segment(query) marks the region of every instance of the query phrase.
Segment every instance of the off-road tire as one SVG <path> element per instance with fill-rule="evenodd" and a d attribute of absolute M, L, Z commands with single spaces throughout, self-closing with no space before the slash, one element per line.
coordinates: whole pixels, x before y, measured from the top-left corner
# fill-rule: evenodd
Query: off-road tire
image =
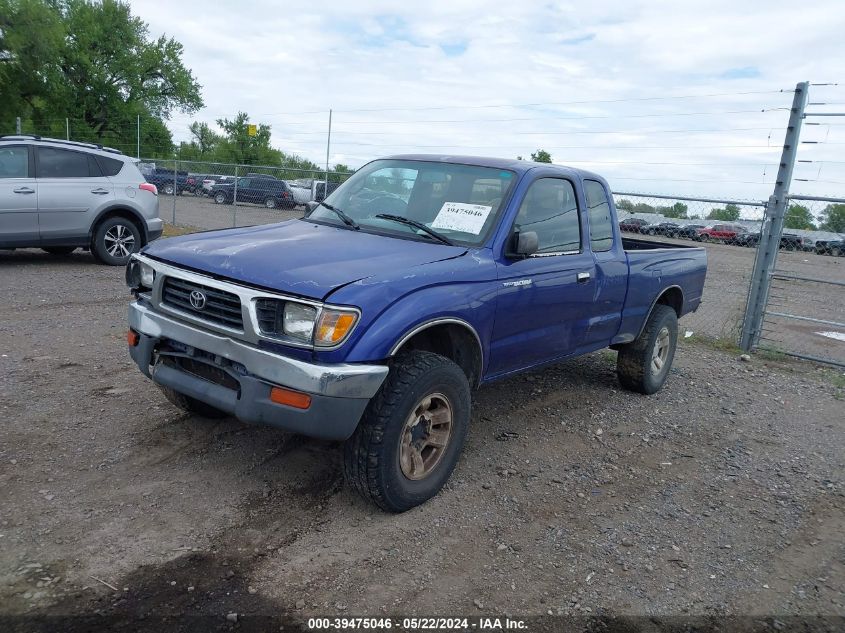
<path fill-rule="evenodd" d="M 69 255 L 76 250 L 76 247 L 67 247 L 56 246 L 52 247 L 42 247 L 42 250 L 52 255 L 59 256 L 65 256 Z"/>
<path fill-rule="evenodd" d="M 211 419 L 220 419 L 229 417 L 228 414 L 214 407 L 162 385 L 157 385 L 169 402 L 178 408 L 188 413 Z"/>
<path fill-rule="evenodd" d="M 121 216 L 116 216 L 105 220 L 96 227 L 91 248 L 97 261 L 106 265 L 119 266 L 126 265 L 132 253 L 138 252 L 143 245 L 141 232 L 135 223 Z M 128 232 L 133 238 L 131 246 L 127 254 L 120 253 L 114 254 L 110 253 L 106 238 L 107 234 L 119 227 L 123 227 L 123 231 Z"/>
<path fill-rule="evenodd" d="M 362 496 L 384 510 L 391 512 L 403 512 L 423 503 L 437 494 L 449 478 L 460 456 L 468 430 L 471 410 L 470 388 L 466 375 L 454 362 L 442 356 L 424 351 L 413 351 L 396 358 L 383 385 L 368 405 L 356 430 L 344 445 L 344 473 L 346 481 Z M 406 421 L 419 402 L 427 396 L 436 393 L 443 394 L 447 398 L 453 414 L 451 434 L 439 461 L 423 479 L 413 480 L 405 476 L 400 465 L 400 447 Z"/>
<path fill-rule="evenodd" d="M 649 316 L 644 329 L 637 339 L 627 344 L 619 346 L 617 361 L 617 376 L 621 385 L 627 390 L 649 395 L 658 391 L 664 384 L 669 374 L 677 345 L 678 333 L 678 318 L 673 308 L 657 303 Z M 655 372 L 653 368 L 653 357 L 660 333 L 664 328 L 668 328 L 669 342 L 668 353 L 659 371 Z"/>

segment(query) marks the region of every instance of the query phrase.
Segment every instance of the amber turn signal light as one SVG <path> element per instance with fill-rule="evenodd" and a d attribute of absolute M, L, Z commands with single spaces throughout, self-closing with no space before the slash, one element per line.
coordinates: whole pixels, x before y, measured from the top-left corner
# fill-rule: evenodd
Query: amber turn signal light
<path fill-rule="evenodd" d="M 299 409 L 309 409 L 311 402 L 311 396 L 305 393 L 295 391 L 279 387 L 272 387 L 270 394 L 270 400 L 275 403 L 284 405 Z"/>
<path fill-rule="evenodd" d="M 127 342 L 130 347 L 135 347 L 139 344 L 140 340 L 140 335 L 136 332 L 131 329 L 127 331 Z"/>

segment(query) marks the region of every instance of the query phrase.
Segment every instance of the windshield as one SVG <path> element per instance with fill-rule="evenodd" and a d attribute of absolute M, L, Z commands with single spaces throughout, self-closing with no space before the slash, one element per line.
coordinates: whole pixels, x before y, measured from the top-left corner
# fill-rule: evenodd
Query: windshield
<path fill-rule="evenodd" d="M 513 172 L 499 169 L 447 163 L 401 160 L 377 160 L 360 169 L 326 199 L 327 203 L 343 212 L 364 230 L 392 233 L 428 241 L 435 238 L 421 229 L 385 216 L 397 216 L 422 224 L 455 243 L 477 246 L 483 243 L 496 221 L 503 202 L 515 177 Z M 344 224 L 336 213 L 320 205 L 307 218 L 333 224 Z"/>

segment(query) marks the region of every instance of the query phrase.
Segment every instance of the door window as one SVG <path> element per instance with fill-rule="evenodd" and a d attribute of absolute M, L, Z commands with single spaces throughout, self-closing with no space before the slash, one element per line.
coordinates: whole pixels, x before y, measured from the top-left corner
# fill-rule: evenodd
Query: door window
<path fill-rule="evenodd" d="M 540 178 L 529 187 L 521 206 L 515 224 L 516 229 L 520 231 L 533 231 L 537 233 L 539 245 L 538 254 L 560 254 L 580 251 L 580 222 L 574 189 L 571 183 L 567 180 L 555 178 Z"/>
<path fill-rule="evenodd" d="M 28 148 L 25 146 L 7 146 L 0 149 L 0 179 L 17 178 L 26 178 L 30 177 L 29 171 Z"/>
<path fill-rule="evenodd" d="M 591 248 L 593 252 L 609 251 L 613 244 L 613 231 L 610 210 L 610 206 L 605 189 L 599 182 L 591 180 L 585 180 L 585 189 L 589 220 Z"/>
<path fill-rule="evenodd" d="M 39 178 L 86 178 L 92 176 L 90 167 L 88 154 L 74 151 L 48 147 L 39 147 L 37 154 Z"/>

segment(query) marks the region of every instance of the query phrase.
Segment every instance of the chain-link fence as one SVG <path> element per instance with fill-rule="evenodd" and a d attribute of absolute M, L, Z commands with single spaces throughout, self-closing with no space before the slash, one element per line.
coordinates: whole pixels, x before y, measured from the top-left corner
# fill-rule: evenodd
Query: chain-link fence
<path fill-rule="evenodd" d="M 845 235 L 830 231 L 816 230 L 798 231 L 790 228 L 789 233 L 801 233 L 805 240 L 805 249 L 800 255 L 779 253 L 775 268 L 770 277 L 771 283 L 758 347 L 800 357 L 845 366 Z M 838 212 L 845 210 L 845 199 L 794 196 L 789 201 L 793 214 L 800 214 L 829 223 Z"/>
<path fill-rule="evenodd" d="M 696 312 L 685 317 L 682 322 L 682 335 L 729 340 L 736 343 L 746 304 L 757 242 L 760 235 L 764 209 L 762 202 L 699 198 L 673 197 L 633 193 L 614 192 L 623 236 L 665 241 L 671 243 L 707 247 L 708 267 L 702 304 Z"/>
<path fill-rule="evenodd" d="M 271 223 L 302 216 L 308 201 L 324 199 L 326 192 L 326 175 L 329 194 L 351 174 L 346 173 L 296 169 L 279 167 L 171 160 L 142 159 L 139 166 L 147 181 L 156 185 L 160 194 L 160 212 L 165 221 L 175 225 L 205 229 L 215 229 Z"/>

